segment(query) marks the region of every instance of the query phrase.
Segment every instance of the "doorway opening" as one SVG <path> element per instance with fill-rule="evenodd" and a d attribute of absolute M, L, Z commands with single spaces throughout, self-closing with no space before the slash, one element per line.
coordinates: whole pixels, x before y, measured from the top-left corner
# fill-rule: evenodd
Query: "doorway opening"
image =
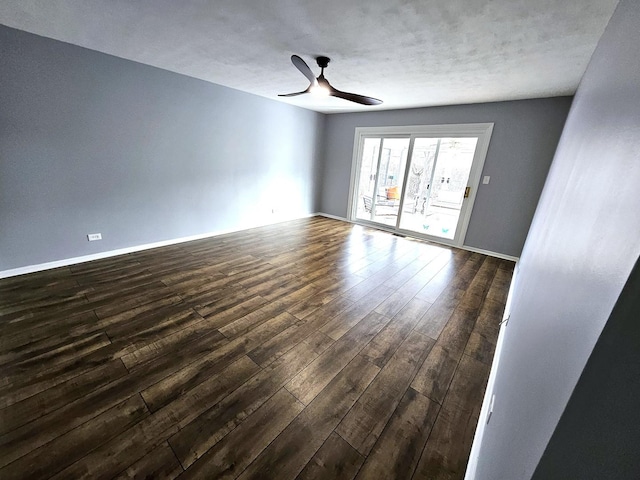
<path fill-rule="evenodd" d="M 350 204 L 350 220 L 455 246 L 462 246 L 468 225 L 491 135 L 493 124 L 466 124 L 430 126 L 357 128 L 356 130 L 349 200 Z"/>

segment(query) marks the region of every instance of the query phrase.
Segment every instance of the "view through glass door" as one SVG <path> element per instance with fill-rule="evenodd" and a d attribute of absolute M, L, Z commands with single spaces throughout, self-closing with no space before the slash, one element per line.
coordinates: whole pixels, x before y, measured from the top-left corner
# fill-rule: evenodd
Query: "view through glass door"
<path fill-rule="evenodd" d="M 453 239 L 458 228 L 465 194 L 470 174 L 477 142 L 477 138 L 416 138 L 409 167 L 408 187 L 405 192 L 405 200 L 399 228 L 447 239 Z"/>
<path fill-rule="evenodd" d="M 376 222 L 391 226 L 396 226 L 400 207 L 400 201 L 410 139 L 406 138 L 390 138 L 374 137 L 364 139 L 359 188 L 359 204 L 356 215 L 358 219 Z"/>
<path fill-rule="evenodd" d="M 367 134 L 367 130 L 384 130 L 378 128 L 356 130 L 356 151 L 351 194 L 352 218 L 359 222 L 377 224 L 392 230 L 456 245 L 462 245 L 491 132 L 492 124 L 475 124 L 422 127 L 400 127 L 390 128 L 378 135 Z M 407 135 L 394 132 L 403 128 L 407 129 Z"/>

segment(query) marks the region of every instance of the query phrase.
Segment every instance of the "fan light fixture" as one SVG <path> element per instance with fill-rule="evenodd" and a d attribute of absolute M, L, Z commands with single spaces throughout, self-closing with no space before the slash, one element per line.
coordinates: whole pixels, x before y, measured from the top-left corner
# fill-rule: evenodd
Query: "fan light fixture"
<path fill-rule="evenodd" d="M 315 83 L 317 84 L 311 86 L 309 90 L 312 95 L 319 96 L 328 96 L 330 95 L 330 91 L 326 86 Z"/>

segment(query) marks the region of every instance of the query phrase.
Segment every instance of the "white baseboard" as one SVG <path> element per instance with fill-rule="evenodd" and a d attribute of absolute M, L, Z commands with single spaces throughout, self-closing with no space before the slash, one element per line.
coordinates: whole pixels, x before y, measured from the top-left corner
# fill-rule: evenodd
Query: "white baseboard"
<path fill-rule="evenodd" d="M 321 212 L 317 212 L 316 215 L 317 216 L 321 216 L 332 219 L 343 221 L 349 223 L 354 223 L 347 219 L 347 218 L 334 215 Z"/>
<path fill-rule="evenodd" d="M 481 249 L 464 245 L 461 247 L 457 247 L 459 248 L 476 253 L 478 253 L 506 260 L 512 261 L 517 263 L 519 261 L 519 257 L 512 256 L 496 252 Z"/>
<path fill-rule="evenodd" d="M 490 256 L 515 262 L 517 263 L 520 257 L 516 257 L 500 253 L 468 246 L 464 245 L 459 247 L 451 247 L 454 248 L 459 248 L 465 250 Z M 354 222 L 346 218 L 325 213 L 319 211 L 316 215 L 325 217 L 350 223 L 354 223 Z M 379 229 L 387 232 L 394 233 L 391 229 L 387 229 L 383 227 L 379 228 Z M 375 228 L 374 226 L 369 228 Z"/>
<path fill-rule="evenodd" d="M 273 222 L 264 223 L 240 228 L 223 230 L 166 240 L 162 241 L 139 245 L 82 256 L 69 258 L 33 265 L 0 271 L 0 279 L 12 277 L 56 268 L 68 266 L 130 253 L 166 246 L 197 240 L 251 229 L 254 228 L 320 215 L 316 213 L 309 214 L 283 219 Z"/>
<path fill-rule="evenodd" d="M 218 231 L 183 237 L 145 244 L 83 256 L 75 257 L 0 271 L 0 279 L 12 277 L 86 262 L 130 253 L 197 240 L 251 229 L 263 226 L 275 224 L 298 219 L 320 216 L 350 223 L 354 223 L 346 218 L 322 212 L 317 212 L 309 214 L 283 219 L 273 222 L 264 223 L 235 229 L 222 230 Z M 515 257 L 472 247 L 462 246 L 461 248 L 470 251 L 517 262 L 519 257 Z"/>

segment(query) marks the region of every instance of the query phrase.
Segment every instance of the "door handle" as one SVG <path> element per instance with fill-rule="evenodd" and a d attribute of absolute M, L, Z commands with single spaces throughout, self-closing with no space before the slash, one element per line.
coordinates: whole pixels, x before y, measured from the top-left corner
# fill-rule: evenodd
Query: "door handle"
<path fill-rule="evenodd" d="M 464 198 L 468 198 L 470 194 L 470 187 L 467 186 L 465 189 L 464 196 Z"/>

